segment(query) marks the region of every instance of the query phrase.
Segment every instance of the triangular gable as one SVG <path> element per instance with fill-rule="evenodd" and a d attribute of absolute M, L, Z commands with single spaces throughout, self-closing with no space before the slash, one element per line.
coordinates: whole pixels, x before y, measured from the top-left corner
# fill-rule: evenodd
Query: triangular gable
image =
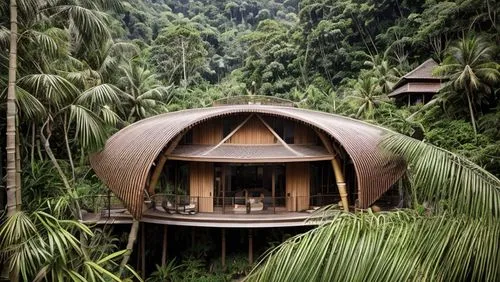
<path fill-rule="evenodd" d="M 277 142 L 276 138 L 273 134 L 263 123 L 257 116 L 253 116 L 240 128 L 224 143 L 229 144 L 276 144 Z"/>

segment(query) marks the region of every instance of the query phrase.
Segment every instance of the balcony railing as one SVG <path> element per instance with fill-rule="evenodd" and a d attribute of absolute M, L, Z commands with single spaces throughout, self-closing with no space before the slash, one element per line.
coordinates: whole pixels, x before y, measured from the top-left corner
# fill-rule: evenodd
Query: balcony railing
<path fill-rule="evenodd" d="M 90 214 L 94 214 L 100 217 L 110 217 L 113 213 L 120 212 L 124 212 L 125 208 L 121 200 L 114 195 L 110 193 L 110 194 L 91 195 L 83 196 L 79 197 L 79 202 L 81 209 L 85 211 Z"/>
<path fill-rule="evenodd" d="M 201 212 L 210 212 L 226 214 L 242 213 L 253 214 L 272 214 L 309 210 L 335 203 L 337 203 L 340 199 L 338 195 L 325 195 L 274 197 L 203 197 L 184 195 L 162 194 L 155 194 L 149 199 L 145 200 L 146 208 L 150 208 L 162 209 L 166 212 L 173 214 L 195 214 Z M 125 208 L 122 202 L 115 195 L 111 194 L 84 196 L 79 198 L 81 208 L 89 214 L 93 214 L 102 218 L 115 217 L 125 212 Z"/>
<path fill-rule="evenodd" d="M 283 213 L 283 212 L 307 210 L 339 202 L 339 195 L 327 195 L 274 197 L 204 197 L 184 195 L 160 194 L 152 195 L 153 206 L 158 207 L 162 207 L 167 213 L 194 214 L 200 212 L 211 212 L 230 213 Z"/>

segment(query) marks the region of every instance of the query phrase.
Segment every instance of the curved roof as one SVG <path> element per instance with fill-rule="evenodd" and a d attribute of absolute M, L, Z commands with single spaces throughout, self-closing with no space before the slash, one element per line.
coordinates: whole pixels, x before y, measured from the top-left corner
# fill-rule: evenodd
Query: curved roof
<path fill-rule="evenodd" d="M 122 200 L 125 206 L 135 218 L 140 218 L 142 214 L 144 191 L 147 185 L 149 173 L 159 155 L 174 137 L 195 125 L 212 118 L 225 116 L 240 113 L 262 113 L 297 120 L 322 130 L 342 145 L 354 164 L 357 176 L 359 205 L 363 208 L 367 207 L 380 197 L 396 180 L 400 178 L 406 168 L 401 158 L 385 154 L 378 148 L 378 144 L 387 131 L 382 128 L 359 121 L 337 115 L 320 112 L 288 107 L 256 105 L 236 105 L 186 110 L 163 114 L 139 121 L 121 130 L 109 138 L 103 150 L 90 158 L 91 164 L 98 177 Z"/>

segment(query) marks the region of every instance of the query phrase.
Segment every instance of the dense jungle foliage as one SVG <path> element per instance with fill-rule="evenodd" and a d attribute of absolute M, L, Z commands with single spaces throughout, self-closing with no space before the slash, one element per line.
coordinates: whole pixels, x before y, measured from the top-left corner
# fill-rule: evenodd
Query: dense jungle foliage
<path fill-rule="evenodd" d="M 71 219 L 79 219 L 84 197 L 106 193 L 106 189 L 93 174 L 88 162 L 88 154 L 100 149 L 111 134 L 131 123 L 156 114 L 183 109 L 209 106 L 217 99 L 241 95 L 266 95 L 292 100 L 298 107 L 329 112 L 367 121 L 440 147 L 457 157 L 459 165 L 468 160 L 482 168 L 493 190 L 493 204 L 498 199 L 500 168 L 500 58 L 498 46 L 500 42 L 500 2 L 492 0 L 236 0 L 229 1 L 175 0 L 17 0 L 18 23 L 16 96 L 18 111 L 17 141 L 20 149 L 18 161 L 22 170 L 22 212 L 7 220 L 3 217 L 0 232 L 1 258 L 19 273 L 22 280 L 44 279 L 89 281 L 103 279 L 133 278 L 135 273 L 132 267 L 119 263 L 126 251 L 117 251 L 125 246 L 107 230 L 93 229 Z M 431 57 L 439 64 L 434 73 L 446 80 L 446 86 L 428 104 L 398 105 L 387 96 L 400 77 Z M 0 5 L 0 215 L 6 206 L 6 156 L 7 104 L 10 34 L 9 1 L 3 0 Z M 172 263 L 154 273 L 150 280 L 205 278 L 220 281 L 248 273 L 249 267 L 236 258 L 235 268 L 211 272 L 207 262 L 197 258 Z M 460 277 L 487 278 L 465 269 Z M 498 219 L 494 218 L 494 227 L 498 231 Z M 414 222 L 411 217 L 403 223 Z"/>

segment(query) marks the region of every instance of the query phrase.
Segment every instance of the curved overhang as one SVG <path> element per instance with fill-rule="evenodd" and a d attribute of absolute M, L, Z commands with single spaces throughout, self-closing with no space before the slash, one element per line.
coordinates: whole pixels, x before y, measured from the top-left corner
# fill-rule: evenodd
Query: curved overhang
<path fill-rule="evenodd" d="M 309 145 L 289 145 L 285 146 L 281 144 L 249 145 L 244 144 L 226 144 L 217 146 L 209 145 L 180 145 L 175 148 L 172 153 L 168 154 L 167 158 L 171 160 L 178 160 L 204 162 L 247 163 L 266 163 L 289 162 L 301 162 L 314 161 L 331 160 L 334 158 L 324 147 Z"/>
<path fill-rule="evenodd" d="M 176 137 L 196 125 L 213 118 L 245 113 L 257 113 L 276 116 L 301 122 L 324 132 L 341 145 L 352 161 L 355 169 L 358 183 L 358 198 L 360 208 L 367 208 L 385 192 L 401 177 L 406 168 L 402 158 L 384 152 L 377 146 L 388 131 L 380 127 L 356 120 L 337 115 L 314 111 L 288 107 L 256 105 L 236 105 L 186 110 L 164 114 L 145 119 L 128 126 L 110 137 L 102 151 L 91 156 L 90 160 L 93 168 L 98 177 L 122 200 L 125 206 L 134 217 L 138 219 L 142 216 L 144 193 L 151 169 L 154 165 L 157 158 Z"/>

